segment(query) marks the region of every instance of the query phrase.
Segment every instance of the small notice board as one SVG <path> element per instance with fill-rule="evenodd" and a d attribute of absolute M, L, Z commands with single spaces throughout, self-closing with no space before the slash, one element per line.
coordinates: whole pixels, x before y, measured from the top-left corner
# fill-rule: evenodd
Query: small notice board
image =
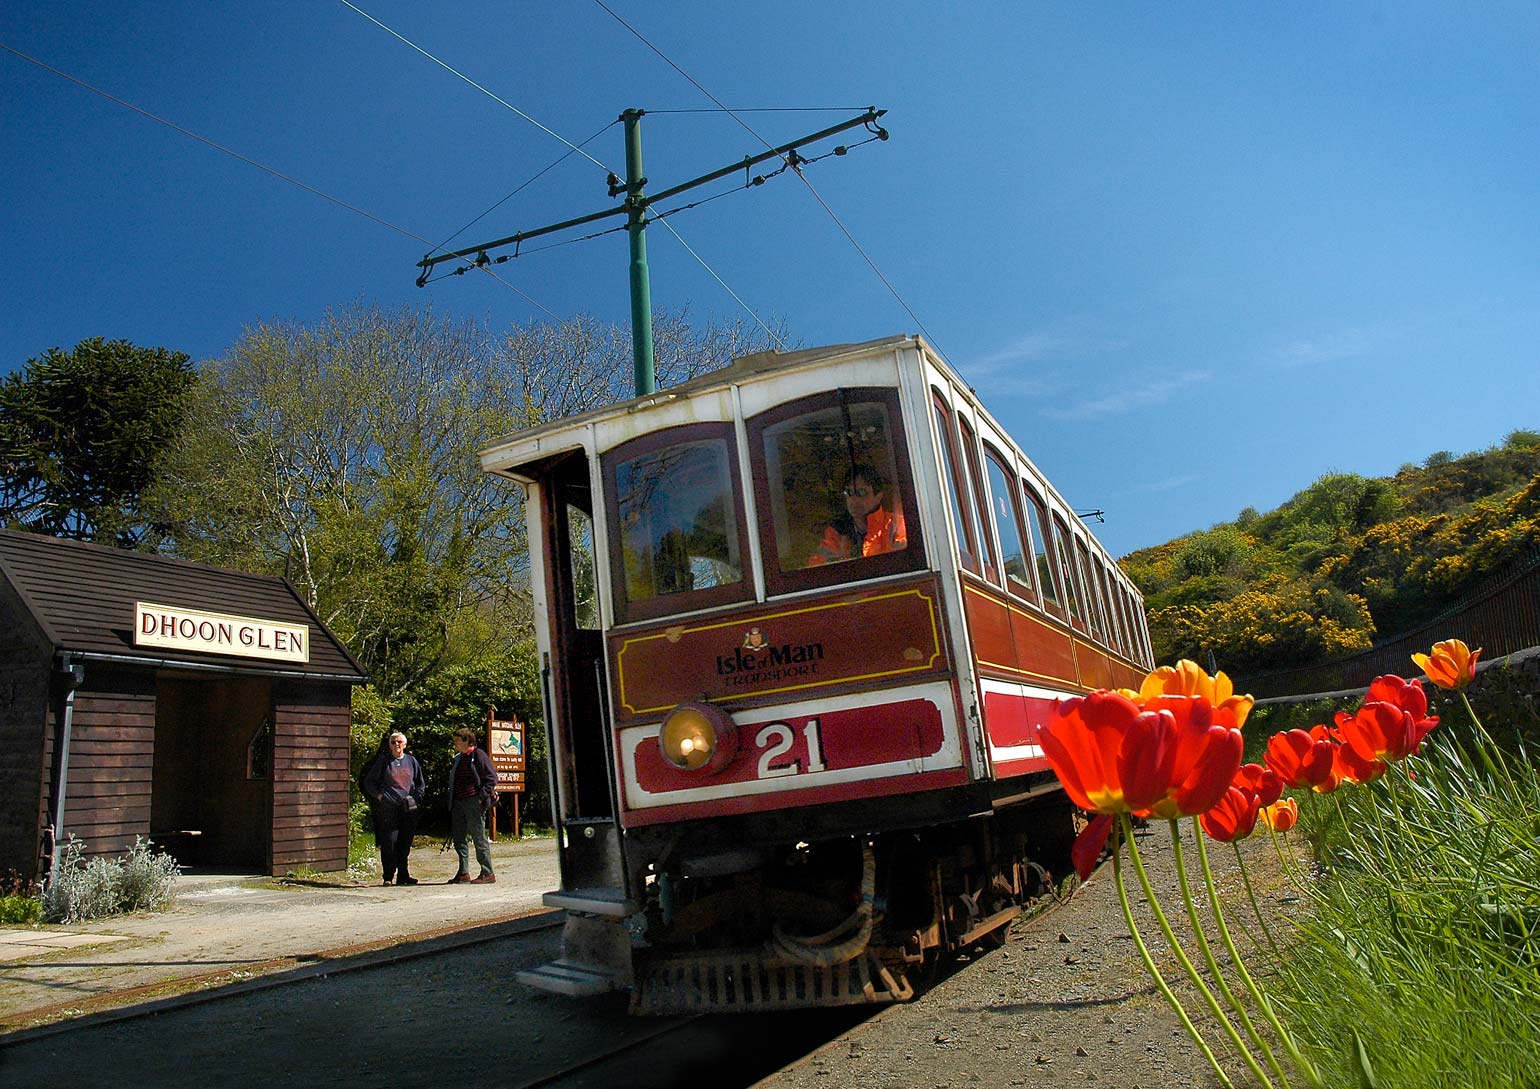
<path fill-rule="evenodd" d="M 498 776 L 497 789 L 499 793 L 525 793 L 526 758 L 525 754 L 526 726 L 516 715 L 506 719 L 498 718 L 495 709 L 489 709 L 487 740 L 489 754 Z"/>
<path fill-rule="evenodd" d="M 519 838 L 519 795 L 525 792 L 527 726 L 515 715 L 501 718 L 495 708 L 489 708 L 487 714 L 487 749 L 498 777 L 497 790 L 499 796 L 512 794 L 513 835 Z M 497 810 L 495 806 L 491 813 L 491 834 L 494 839 L 497 835 Z"/>

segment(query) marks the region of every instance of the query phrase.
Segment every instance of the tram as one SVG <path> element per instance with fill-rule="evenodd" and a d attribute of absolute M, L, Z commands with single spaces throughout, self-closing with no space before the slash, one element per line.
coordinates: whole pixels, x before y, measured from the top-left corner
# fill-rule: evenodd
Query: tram
<path fill-rule="evenodd" d="M 757 1010 L 908 1000 L 951 953 L 1000 941 L 1024 903 L 1065 877 L 1078 815 L 1049 770 L 1035 735 L 1056 699 L 1098 688 L 1135 687 L 1152 663 L 1141 594 L 961 379 L 921 338 L 906 337 L 748 357 L 674 388 L 527 430 L 487 446 L 482 469 L 518 482 L 525 492 L 562 886 L 543 899 L 565 913 L 561 958 L 518 977 L 525 984 L 574 996 L 629 989 L 632 1011 Z"/>

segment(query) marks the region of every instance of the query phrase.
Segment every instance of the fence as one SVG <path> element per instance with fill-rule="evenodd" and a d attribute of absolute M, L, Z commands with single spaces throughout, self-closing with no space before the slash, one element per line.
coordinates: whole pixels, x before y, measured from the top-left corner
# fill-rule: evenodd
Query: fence
<path fill-rule="evenodd" d="M 1377 676 L 1390 673 L 1406 676 L 1415 671 L 1410 656 L 1417 651 L 1426 653 L 1435 641 L 1458 637 L 1473 648 L 1482 647 L 1484 661 L 1540 646 L 1540 551 L 1534 551 L 1427 623 L 1379 643 L 1363 652 L 1322 664 L 1258 674 L 1237 679 L 1237 689 L 1264 698 L 1364 689 Z"/>

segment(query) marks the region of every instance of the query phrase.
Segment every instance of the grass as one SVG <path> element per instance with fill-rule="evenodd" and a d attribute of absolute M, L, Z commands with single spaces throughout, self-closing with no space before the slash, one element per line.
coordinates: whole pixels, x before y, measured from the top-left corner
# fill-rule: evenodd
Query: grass
<path fill-rule="evenodd" d="M 1375 783 L 1302 798 L 1301 825 L 1316 858 L 1314 870 L 1295 872 L 1306 894 L 1270 990 L 1297 1036 L 1308 1044 L 1330 1085 L 1421 1089 L 1534 1084 L 1535 1053 L 1540 1050 L 1540 783 L 1523 750 L 1490 768 L 1470 716 L 1450 714 L 1425 742 L 1423 754 L 1396 766 Z M 1359 1042 L 1374 1075 L 1365 1077 Z"/>

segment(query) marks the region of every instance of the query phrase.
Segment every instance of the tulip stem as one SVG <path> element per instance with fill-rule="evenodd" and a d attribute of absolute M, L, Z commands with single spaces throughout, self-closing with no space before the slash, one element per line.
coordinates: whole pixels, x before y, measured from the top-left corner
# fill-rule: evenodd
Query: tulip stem
<path fill-rule="evenodd" d="M 1463 688 L 1458 691 L 1462 702 L 1483 743 L 1479 744 L 1482 759 L 1488 770 L 1495 777 L 1500 775 L 1511 793 L 1516 793 L 1515 783 L 1509 770 L 1501 749 L 1485 728 L 1470 702 L 1466 692 Z"/>
<path fill-rule="evenodd" d="M 1265 1089 L 1273 1089 L 1272 1083 L 1242 1040 L 1234 1026 L 1225 1014 L 1212 990 L 1205 982 L 1180 944 L 1164 912 L 1159 905 L 1140 856 L 1139 850 L 1132 834 L 1132 827 L 1128 817 L 1124 815 L 1120 818 L 1129 824 L 1127 828 L 1130 857 L 1156 922 L 1169 946 L 1188 978 L 1198 991 L 1213 1016 L 1217 1019 L 1239 1054 Z"/>
<path fill-rule="evenodd" d="M 1244 886 L 1250 903 L 1275 958 L 1281 961 L 1282 955 L 1265 917 L 1259 906 L 1248 872 L 1241 857 L 1239 841 L 1232 841 Z M 1270 826 L 1269 833 L 1275 836 Z M 1282 860 L 1281 848 L 1278 854 Z M 1273 844 L 1277 847 L 1276 837 Z"/>
<path fill-rule="evenodd" d="M 1324 1089 L 1324 1085 L 1317 1070 L 1301 1052 L 1296 1042 L 1277 1016 L 1263 991 L 1257 985 L 1240 957 L 1223 916 L 1202 831 L 1196 817 L 1193 822 L 1199 860 L 1214 919 L 1223 944 L 1247 988 L 1298 1068 L 1317 1089 Z M 1240 855 L 1238 842 L 1233 841 L 1243 877 L 1246 873 L 1244 861 Z M 1248 877 L 1245 882 L 1249 893 L 1250 885 Z"/>
<path fill-rule="evenodd" d="M 1244 1005 L 1233 992 L 1225 979 L 1204 931 L 1188 880 L 1179 822 L 1169 818 L 1168 823 L 1172 840 L 1173 854 L 1181 895 L 1198 948 L 1210 973 L 1226 1001 L 1236 1013 L 1249 1039 L 1261 1052 L 1267 1063 L 1286 1089 L 1290 1089 L 1287 1076 L 1268 1045 L 1256 1029 Z M 1249 984 L 1249 978 L 1225 927 L 1208 867 L 1202 830 L 1195 816 L 1193 822 L 1212 910 L 1232 960 Z"/>
<path fill-rule="evenodd" d="M 1211 1048 L 1198 1031 L 1185 1009 L 1161 974 L 1135 923 L 1122 871 L 1120 839 L 1126 834 L 1132 851 L 1132 827 L 1126 815 L 1121 814 L 1115 826 L 1112 855 L 1115 884 L 1123 914 L 1132 939 L 1147 971 L 1157 988 L 1176 1014 L 1183 1026 L 1214 1070 L 1221 1086 L 1225 1089 L 1234 1089 L 1233 1083 L 1219 1063 Z M 1148 884 L 1146 880 L 1145 886 L 1148 897 Z M 1154 900 L 1150 899 L 1150 904 L 1154 908 Z"/>

